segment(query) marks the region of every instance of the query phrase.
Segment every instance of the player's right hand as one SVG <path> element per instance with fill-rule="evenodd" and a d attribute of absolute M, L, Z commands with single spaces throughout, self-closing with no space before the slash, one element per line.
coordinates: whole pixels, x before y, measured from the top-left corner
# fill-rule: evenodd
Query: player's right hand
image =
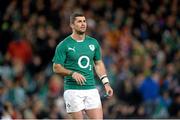
<path fill-rule="evenodd" d="M 85 84 L 86 79 L 85 78 L 84 76 L 77 72 L 75 72 L 72 74 L 72 78 L 76 80 L 77 84 L 81 85 Z"/>

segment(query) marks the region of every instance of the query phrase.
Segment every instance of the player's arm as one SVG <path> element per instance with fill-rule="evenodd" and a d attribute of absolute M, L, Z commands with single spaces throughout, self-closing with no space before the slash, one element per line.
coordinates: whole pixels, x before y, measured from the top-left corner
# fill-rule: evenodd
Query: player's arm
<path fill-rule="evenodd" d="M 65 68 L 60 64 L 53 63 L 53 72 L 54 72 L 63 76 L 72 76 L 72 78 L 74 78 L 78 84 L 83 85 L 86 80 L 84 76 L 79 73 L 69 70 Z"/>
<path fill-rule="evenodd" d="M 113 95 L 113 91 L 109 83 L 109 80 L 107 75 L 106 72 L 105 66 L 102 60 L 97 60 L 99 61 L 95 61 L 95 70 L 96 72 L 103 84 L 106 92 L 107 95 L 108 93 L 108 96 L 112 96 Z"/>
<path fill-rule="evenodd" d="M 73 73 L 74 72 L 65 68 L 60 64 L 53 63 L 53 72 L 54 72 L 63 76 L 72 76 Z"/>
<path fill-rule="evenodd" d="M 95 61 L 95 70 L 97 74 L 99 77 L 100 79 L 101 77 L 106 75 L 107 77 L 105 67 L 103 61 L 101 60 L 97 60 L 99 61 Z M 109 82 L 109 81 L 108 80 L 108 82 Z"/>

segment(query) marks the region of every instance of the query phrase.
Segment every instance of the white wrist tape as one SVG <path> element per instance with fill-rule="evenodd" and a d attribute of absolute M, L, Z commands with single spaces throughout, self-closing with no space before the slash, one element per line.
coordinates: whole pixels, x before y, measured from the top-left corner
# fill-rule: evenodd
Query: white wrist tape
<path fill-rule="evenodd" d="M 106 77 L 107 77 L 107 75 L 103 75 L 100 77 L 100 81 L 101 80 Z"/>
<path fill-rule="evenodd" d="M 102 80 L 103 85 L 106 85 L 104 84 L 109 83 L 109 79 L 106 77 L 103 79 Z"/>
<path fill-rule="evenodd" d="M 101 82 L 102 80 L 103 85 L 110 82 L 109 81 L 109 80 L 107 76 L 108 75 L 104 75 L 100 77 Z"/>

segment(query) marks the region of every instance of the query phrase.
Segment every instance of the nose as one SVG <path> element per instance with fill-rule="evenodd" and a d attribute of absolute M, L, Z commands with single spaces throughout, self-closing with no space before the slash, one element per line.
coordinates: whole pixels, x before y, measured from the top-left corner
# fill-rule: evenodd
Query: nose
<path fill-rule="evenodd" d="M 85 26 L 85 22 L 82 22 L 82 26 Z"/>
<path fill-rule="evenodd" d="M 81 27 L 85 27 L 85 26 L 84 22 L 81 26 Z"/>

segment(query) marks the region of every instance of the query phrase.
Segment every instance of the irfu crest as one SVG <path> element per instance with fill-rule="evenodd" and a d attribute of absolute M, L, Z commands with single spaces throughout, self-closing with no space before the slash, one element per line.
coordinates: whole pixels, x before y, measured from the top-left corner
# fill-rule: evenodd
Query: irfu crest
<path fill-rule="evenodd" d="M 92 45 L 89 45 L 90 50 L 93 51 L 95 50 L 95 46 L 91 44 Z"/>

